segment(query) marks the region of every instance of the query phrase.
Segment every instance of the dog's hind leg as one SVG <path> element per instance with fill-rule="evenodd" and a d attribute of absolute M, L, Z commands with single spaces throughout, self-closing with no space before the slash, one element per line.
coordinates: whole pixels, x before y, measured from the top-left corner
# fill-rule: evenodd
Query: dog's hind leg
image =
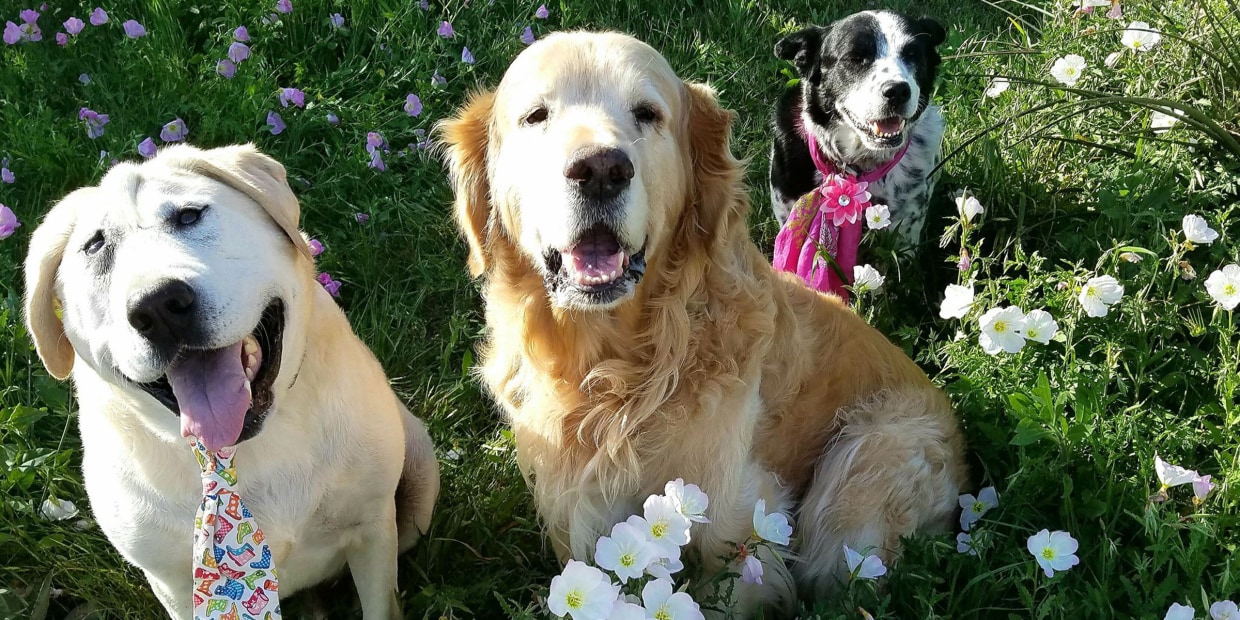
<path fill-rule="evenodd" d="M 399 535 L 399 548 L 402 553 L 411 548 L 429 528 L 440 485 L 439 466 L 431 439 L 422 420 L 413 415 L 401 404 L 405 437 L 405 456 L 404 465 L 396 493 L 396 517 Z"/>
<path fill-rule="evenodd" d="M 959 489 L 966 484 L 967 472 L 963 460 L 963 439 L 949 401 L 944 394 L 927 385 L 885 391 L 839 412 L 839 430 L 817 465 L 814 479 L 803 500 L 797 520 L 797 557 L 794 569 L 803 595 L 825 596 L 834 592 L 848 577 L 843 545 L 862 553 L 878 555 L 887 565 L 900 553 L 900 538 L 924 530 L 948 527 L 957 504 Z"/>

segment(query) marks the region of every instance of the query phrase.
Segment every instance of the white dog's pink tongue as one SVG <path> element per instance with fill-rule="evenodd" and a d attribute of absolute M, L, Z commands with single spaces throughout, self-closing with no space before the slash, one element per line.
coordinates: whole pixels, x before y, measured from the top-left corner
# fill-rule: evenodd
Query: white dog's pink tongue
<path fill-rule="evenodd" d="M 597 233 L 587 237 L 574 246 L 570 251 L 564 253 L 564 258 L 574 279 L 580 284 L 589 285 L 603 284 L 616 280 L 623 271 L 624 252 L 620 248 L 618 243 L 612 235 L 604 233 Z"/>
<path fill-rule="evenodd" d="M 168 371 L 167 375 L 180 409 L 182 436 L 197 436 L 210 452 L 234 445 L 238 442 L 252 398 L 242 359 L 243 345 L 239 343 L 224 349 L 206 352 L 194 352 L 177 361 Z"/>

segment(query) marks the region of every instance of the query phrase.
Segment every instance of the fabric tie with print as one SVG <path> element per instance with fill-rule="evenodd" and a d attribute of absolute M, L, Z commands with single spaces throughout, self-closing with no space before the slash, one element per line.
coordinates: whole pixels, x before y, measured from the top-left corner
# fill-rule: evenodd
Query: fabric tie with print
<path fill-rule="evenodd" d="M 230 447 L 214 452 L 208 451 L 200 440 L 191 437 L 192 446 L 202 471 L 203 499 L 195 519 L 195 532 L 193 546 L 194 620 L 280 620 L 281 614 L 278 593 L 278 582 L 272 554 L 262 531 L 238 494 L 236 469 L 232 462 L 234 453 Z"/>
<path fill-rule="evenodd" d="M 772 266 L 777 270 L 797 274 L 806 284 L 818 291 L 834 293 L 846 302 L 849 298 L 848 289 L 856 263 L 862 232 L 861 221 L 870 202 L 869 184 L 880 180 L 897 165 L 908 149 L 907 142 L 892 160 L 872 171 L 860 175 L 848 174 L 822 157 L 815 138 L 805 135 L 807 145 L 815 167 L 822 177 L 822 185 L 798 199 L 776 239 Z"/>

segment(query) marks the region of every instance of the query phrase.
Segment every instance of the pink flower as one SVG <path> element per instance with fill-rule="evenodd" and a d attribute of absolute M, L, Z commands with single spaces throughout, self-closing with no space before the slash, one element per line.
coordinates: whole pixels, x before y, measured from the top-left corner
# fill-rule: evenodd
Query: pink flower
<path fill-rule="evenodd" d="M 21 225 L 13 211 L 3 204 L 0 204 L 0 239 L 5 239 L 12 235 Z"/>
<path fill-rule="evenodd" d="M 292 12 L 293 8 L 291 0 L 278 0 L 276 3 L 276 9 L 278 12 L 287 14 Z"/>
<path fill-rule="evenodd" d="M 840 226 L 846 221 L 850 223 L 855 223 L 870 203 L 871 194 L 867 190 L 868 182 L 859 182 L 841 175 L 835 175 L 826 184 L 822 191 L 824 199 L 823 208 L 827 214 L 832 216 L 833 225 Z"/>
<path fill-rule="evenodd" d="M 129 38 L 134 39 L 145 36 L 147 33 L 143 25 L 134 20 L 127 20 L 122 25 L 125 33 Z"/>
<path fill-rule="evenodd" d="M 321 242 L 315 238 L 311 238 L 308 242 L 310 253 L 312 257 L 316 257 L 322 254 L 325 250 L 325 248 Z"/>
<path fill-rule="evenodd" d="M 532 31 L 531 27 L 527 26 L 524 30 L 519 39 L 522 43 L 526 45 L 532 45 L 535 41 L 535 37 Z"/>
<path fill-rule="evenodd" d="M 107 23 L 110 20 L 108 15 L 101 7 L 96 7 L 91 14 L 89 18 L 90 23 L 95 26 L 100 26 Z"/>
<path fill-rule="evenodd" d="M 453 27 L 450 22 L 446 21 L 442 21 L 440 25 L 437 30 L 438 35 L 444 38 L 452 38 L 455 33 Z"/>
<path fill-rule="evenodd" d="M 75 36 L 81 32 L 84 29 L 85 23 L 76 17 L 71 16 L 63 24 L 66 31 L 69 35 Z"/>
<path fill-rule="evenodd" d="M 319 274 L 316 279 L 332 297 L 339 297 L 339 291 L 341 284 L 339 281 L 333 280 L 329 273 L 324 272 Z"/>

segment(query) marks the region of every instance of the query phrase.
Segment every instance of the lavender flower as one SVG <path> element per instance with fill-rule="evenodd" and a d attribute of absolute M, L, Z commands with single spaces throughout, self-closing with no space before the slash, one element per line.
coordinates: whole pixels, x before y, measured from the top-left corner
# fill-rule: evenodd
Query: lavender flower
<path fill-rule="evenodd" d="M 544 3 L 537 9 L 535 13 L 535 17 L 539 19 L 547 19 L 549 16 L 549 11 Z"/>
<path fill-rule="evenodd" d="M 8 167 L 8 160 L 6 157 L 0 164 L 0 181 L 7 184 L 13 184 L 15 181 L 15 175 Z"/>
<path fill-rule="evenodd" d="M 235 41 L 242 42 L 250 42 L 250 37 L 247 28 L 244 26 L 238 26 L 233 32 L 233 37 Z"/>
<path fill-rule="evenodd" d="M 281 106 L 287 108 L 290 103 L 299 108 L 304 108 L 305 96 L 304 92 L 295 88 L 282 88 L 278 96 Z"/>
<path fill-rule="evenodd" d="M 415 94 L 409 93 L 406 98 L 406 101 L 403 107 L 404 111 L 411 117 L 418 117 L 424 108 L 419 97 Z"/>
<path fill-rule="evenodd" d="M 149 159 L 155 156 L 157 151 L 157 147 L 154 141 L 148 135 L 138 146 L 138 151 L 141 156 L 146 159 Z"/>
<path fill-rule="evenodd" d="M 286 129 L 286 125 L 285 123 L 279 114 L 273 111 L 269 111 L 266 122 L 270 129 L 272 135 L 278 135 Z"/>
<path fill-rule="evenodd" d="M 340 28 L 344 26 L 345 21 L 344 17 L 338 13 L 333 13 L 329 18 L 331 25 L 336 28 Z"/>
<path fill-rule="evenodd" d="M 475 59 L 473 55 L 468 48 L 469 47 L 464 47 L 462 52 L 461 59 L 463 63 L 471 65 L 475 63 Z"/>
<path fill-rule="evenodd" d="M 339 291 L 341 284 L 339 281 L 333 280 L 329 273 L 322 273 L 317 276 L 316 280 L 320 283 L 329 294 L 334 297 L 339 297 Z"/>
<path fill-rule="evenodd" d="M 278 0 L 276 3 L 276 10 L 281 13 L 287 14 L 292 12 L 293 8 L 291 0 Z"/>
<path fill-rule="evenodd" d="M 334 113 L 327 113 L 326 118 L 328 123 L 334 126 L 338 126 L 340 124 L 340 120 L 338 116 Z"/>
<path fill-rule="evenodd" d="M 432 77 L 431 82 L 433 86 L 441 86 L 446 84 L 446 79 L 441 76 L 436 69 Z"/>
<path fill-rule="evenodd" d="M 419 4 L 419 8 L 424 11 L 428 11 L 429 9 L 429 5 L 428 0 L 420 0 Z"/>
<path fill-rule="evenodd" d="M 453 27 L 450 22 L 446 21 L 442 21 L 437 31 L 438 35 L 444 38 L 452 38 L 455 33 Z"/>
<path fill-rule="evenodd" d="M 4 239 L 10 237 L 21 225 L 13 211 L 7 206 L 0 204 L 0 239 Z"/>
<path fill-rule="evenodd" d="M 372 153 L 385 147 L 385 141 L 382 135 L 376 132 L 368 132 L 367 137 L 367 144 L 366 148 L 367 152 Z"/>
<path fill-rule="evenodd" d="M 105 114 L 100 114 L 88 108 L 82 107 L 79 112 L 79 119 L 85 122 L 88 134 L 91 139 L 96 139 L 104 134 L 104 127 L 109 121 L 109 116 Z"/>
<path fill-rule="evenodd" d="M 3 33 L 3 41 L 9 45 L 13 45 L 24 39 L 23 32 L 19 26 L 11 21 L 7 21 Z"/>
<path fill-rule="evenodd" d="M 79 82 L 84 85 L 87 85 L 91 83 L 91 77 L 87 73 L 83 73 L 79 75 Z"/>
<path fill-rule="evenodd" d="M 326 250 L 320 240 L 313 238 L 308 241 L 308 246 L 312 257 L 316 257 L 322 254 Z"/>
<path fill-rule="evenodd" d="M 519 38 L 522 43 L 526 45 L 532 45 L 535 41 L 535 36 L 532 31 L 531 27 L 527 26 L 522 33 Z"/>
<path fill-rule="evenodd" d="M 85 25 L 83 21 L 76 17 L 70 16 L 63 24 L 66 31 L 69 35 L 76 36 L 84 29 Z"/>
<path fill-rule="evenodd" d="M 38 21 L 39 13 L 32 9 L 24 9 L 19 14 L 22 21 L 27 24 L 34 24 Z"/>
<path fill-rule="evenodd" d="M 355 220 L 360 224 L 365 224 L 370 219 L 370 215 L 362 212 L 357 212 L 359 213 L 355 213 Z"/>
<path fill-rule="evenodd" d="M 230 60 L 224 59 L 217 62 L 216 71 L 219 75 L 227 79 L 230 79 L 234 77 L 237 66 Z"/>
<path fill-rule="evenodd" d="M 122 25 L 125 33 L 129 38 L 134 39 L 145 36 L 147 33 L 142 24 L 134 20 L 127 20 Z"/>
<path fill-rule="evenodd" d="M 91 14 L 89 18 L 90 23 L 95 26 L 100 26 L 105 24 L 110 20 L 108 15 L 101 7 L 96 7 Z"/>
<path fill-rule="evenodd" d="M 174 142 L 183 140 L 188 133 L 188 129 L 183 120 L 178 117 L 164 125 L 160 133 L 160 138 L 165 142 Z"/>
<path fill-rule="evenodd" d="M 250 49 L 246 44 L 239 42 L 233 42 L 228 49 L 228 58 L 234 63 L 238 64 L 249 58 L 250 54 Z"/>
<path fill-rule="evenodd" d="M 380 150 L 376 150 L 371 153 L 371 158 L 368 167 L 375 169 L 382 172 L 386 171 L 386 166 L 382 158 L 382 153 Z"/>
<path fill-rule="evenodd" d="M 61 46 L 65 46 L 68 44 L 69 38 L 67 34 L 62 32 L 58 32 L 55 36 L 55 40 L 57 44 Z"/>

